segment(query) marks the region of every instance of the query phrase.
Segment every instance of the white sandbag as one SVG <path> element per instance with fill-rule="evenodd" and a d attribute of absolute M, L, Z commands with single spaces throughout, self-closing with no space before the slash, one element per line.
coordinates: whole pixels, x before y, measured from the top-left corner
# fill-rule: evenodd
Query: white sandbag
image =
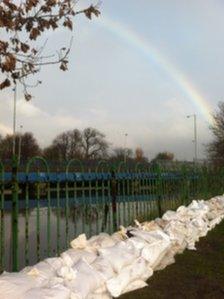
<path fill-rule="evenodd" d="M 24 273 L 25 271 L 27 275 L 33 277 L 37 283 L 36 287 L 46 286 L 45 285 L 49 282 L 47 281 L 55 276 L 56 276 L 56 271 L 49 263 L 49 262 L 42 261 L 31 267 L 28 267 L 24 269 Z"/>
<path fill-rule="evenodd" d="M 155 271 L 162 270 L 167 267 L 167 266 L 172 264 L 175 263 L 175 257 L 174 259 L 175 254 L 179 251 L 179 248 L 174 245 L 172 245 L 165 254 L 155 266 L 153 269 Z"/>
<path fill-rule="evenodd" d="M 54 277 L 49 280 L 47 285 L 46 286 L 46 287 L 51 288 L 57 285 L 63 285 L 64 281 L 64 278 L 56 276 Z"/>
<path fill-rule="evenodd" d="M 221 216 L 220 216 L 216 218 L 211 221 L 210 220 L 209 227 L 211 229 L 212 229 L 217 225 L 224 219 L 224 215 L 223 215 Z"/>
<path fill-rule="evenodd" d="M 224 219 L 224 196 L 218 196 L 206 201 L 201 200 L 193 202 L 186 207 L 181 205 L 176 211 L 168 211 L 163 215 L 162 219 L 158 218 L 152 221 L 140 223 L 136 220 L 136 227 L 120 227 L 120 230 L 112 235 L 102 233 L 87 240 L 85 233 L 79 236 L 71 242 L 72 249 L 67 250 L 57 258 L 49 258 L 31 267 L 27 267 L 19 273 L 3 273 L 0 277 L 0 299 L 46 299 L 50 298 L 71 299 L 111 299 L 129 291 L 148 285 L 144 282 L 153 274 L 153 270 L 160 270 L 173 263 L 175 254 L 180 253 L 186 248 L 195 250 L 195 243 L 209 231 Z"/>
<path fill-rule="evenodd" d="M 77 271 L 77 275 L 75 279 L 71 280 L 64 280 L 64 285 L 70 289 L 74 294 L 77 298 L 84 299 L 91 293 L 94 293 L 95 290 L 103 285 L 104 283 L 103 277 L 91 266 L 84 260 L 82 258 L 73 268 Z"/>
<path fill-rule="evenodd" d="M 176 241 L 180 246 L 184 246 L 186 244 L 185 240 L 185 236 L 186 236 L 188 232 L 185 225 L 181 222 L 176 220 L 177 221 L 171 221 L 165 226 L 164 231 L 165 233 L 169 235 L 171 241 Z"/>
<path fill-rule="evenodd" d="M 136 258 L 140 256 L 140 252 L 136 250 L 136 248 L 128 243 L 124 242 L 126 241 L 122 241 L 118 243 L 111 247 L 99 249 L 99 253 L 101 257 L 109 261 L 115 272 L 119 273 L 123 267 L 124 267 L 131 264 Z"/>
<path fill-rule="evenodd" d="M 144 240 L 150 244 L 155 242 L 158 241 L 170 242 L 170 239 L 168 235 L 162 231 L 160 230 L 149 231 L 145 231 L 137 229 L 133 229 L 132 231 L 131 229 L 131 233 L 134 237 L 135 236 Z"/>
<path fill-rule="evenodd" d="M 113 297 L 117 297 L 121 295 L 122 293 L 127 287 L 131 282 L 141 279 L 142 280 L 146 280 L 151 276 L 152 276 L 153 272 L 152 268 L 149 267 L 147 262 L 142 258 L 138 258 L 134 263 L 122 269 L 122 271 L 115 277 L 111 279 L 106 282 L 107 288 L 110 293 Z"/>
<path fill-rule="evenodd" d="M 168 221 L 161 218 L 157 218 L 154 220 L 155 222 L 159 227 L 162 231 L 163 231 L 168 222 Z"/>
<path fill-rule="evenodd" d="M 204 214 L 208 212 L 208 206 L 206 205 L 204 200 L 198 200 L 200 201 L 193 200 L 191 204 L 188 205 L 187 209 L 193 210 L 193 211 L 197 212 L 198 216 L 200 213 L 200 215 Z"/>
<path fill-rule="evenodd" d="M 209 225 L 208 220 L 207 222 L 204 218 L 198 217 L 196 218 L 191 220 L 191 225 L 194 225 L 198 231 L 198 235 L 199 237 L 203 237 L 207 235 L 208 231 L 208 227 Z"/>
<path fill-rule="evenodd" d="M 140 223 L 136 220 L 135 219 L 135 223 L 138 228 L 142 230 L 149 231 L 156 231 L 161 230 L 161 227 L 153 220 L 154 221 Z"/>
<path fill-rule="evenodd" d="M 97 257 L 97 258 L 91 265 L 96 271 L 100 272 L 100 274 L 105 278 L 103 279 L 107 280 L 115 276 L 115 273 L 111 264 L 107 259 L 105 259 L 101 256 L 102 257 Z"/>
<path fill-rule="evenodd" d="M 80 235 L 75 239 L 72 241 L 71 240 L 70 246 L 74 249 L 84 249 L 87 245 L 87 239 L 85 234 L 82 234 Z"/>
<path fill-rule="evenodd" d="M 24 295 L 23 299 L 70 299 L 71 293 L 71 291 L 62 285 L 57 285 L 51 288 L 34 288 L 27 291 Z M 17 299 L 17 297 L 13 298 L 16 299 Z"/>
<path fill-rule="evenodd" d="M 208 221 L 214 220 L 217 216 L 217 211 L 213 210 L 211 212 L 210 210 L 207 214 L 207 217 Z"/>
<path fill-rule="evenodd" d="M 133 244 L 141 253 L 141 257 L 145 259 L 153 269 L 157 263 L 158 264 L 162 258 L 165 254 L 165 250 L 167 247 L 166 245 L 165 249 L 161 244 L 160 240 L 150 244 L 144 240 L 136 237 L 133 237 L 129 239 L 128 242 Z"/>
<path fill-rule="evenodd" d="M 126 238 L 127 237 L 122 234 L 124 233 L 122 233 L 120 231 L 113 233 L 111 236 L 111 237 L 115 242 L 116 243 L 122 241 L 124 241 Z"/>
<path fill-rule="evenodd" d="M 177 213 L 174 211 L 169 210 L 167 211 L 163 214 L 162 219 L 167 221 L 176 220 L 178 219 Z"/>
<path fill-rule="evenodd" d="M 99 235 L 91 237 L 87 242 L 87 246 L 88 248 L 92 248 L 96 250 L 100 248 L 105 248 L 110 247 L 114 245 L 117 243 L 114 238 L 109 235 L 110 234 L 104 233 L 100 233 Z"/>
<path fill-rule="evenodd" d="M 89 294 L 87 298 L 88 299 L 112 299 L 112 296 L 107 292 L 99 294 L 97 294 L 93 293 L 95 294 Z"/>
<path fill-rule="evenodd" d="M 123 290 L 122 294 L 129 293 L 127 292 L 135 291 L 135 290 L 143 288 L 148 286 L 148 285 L 145 281 L 141 280 L 136 280 L 132 282 Z"/>
<path fill-rule="evenodd" d="M 149 262 L 150 267 L 154 268 L 161 260 L 166 253 L 169 248 L 171 244 L 170 239 L 167 234 L 166 234 L 161 231 L 152 231 L 148 232 L 140 230 L 133 230 L 131 233 L 138 238 L 139 238 L 139 240 L 130 238 L 130 242 L 133 242 L 134 246 L 135 246 L 140 249 L 142 246 L 141 255 L 141 256 Z M 142 240 L 146 242 L 147 243 L 142 242 L 140 241 Z"/>
<path fill-rule="evenodd" d="M 25 294 L 28 290 L 33 288 L 36 287 L 36 282 L 34 278 L 24 273 L 10 273 L 4 272 L 0 277 L 0 299 L 23 299 Z"/>
<path fill-rule="evenodd" d="M 67 280 L 72 280 L 76 278 L 77 274 L 77 270 L 73 269 L 72 267 L 64 266 L 59 269 L 57 271 L 58 276 L 63 278 Z"/>
<path fill-rule="evenodd" d="M 96 259 L 97 255 L 95 252 L 90 252 L 85 250 L 77 249 L 69 249 L 61 254 L 61 257 L 63 261 L 66 265 L 71 267 L 78 262 L 82 258 L 86 260 L 88 264 L 90 264 Z"/>
<path fill-rule="evenodd" d="M 48 258 L 44 260 L 44 261 L 48 264 L 56 271 L 64 265 L 64 261 L 60 258 L 62 257 L 55 257 L 51 258 Z"/>
<path fill-rule="evenodd" d="M 140 238 L 136 237 L 133 237 L 129 238 L 126 242 L 127 244 L 131 244 L 133 246 L 139 251 L 141 252 L 144 247 L 148 246 L 149 243 L 146 243 L 148 242 Z"/>

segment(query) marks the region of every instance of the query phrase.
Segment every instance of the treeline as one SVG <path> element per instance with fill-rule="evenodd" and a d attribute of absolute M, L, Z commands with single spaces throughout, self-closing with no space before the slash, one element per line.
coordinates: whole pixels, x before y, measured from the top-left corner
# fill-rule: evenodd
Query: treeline
<path fill-rule="evenodd" d="M 32 133 L 26 132 L 22 134 L 18 133 L 15 138 L 15 151 L 21 161 L 25 161 L 34 156 L 41 156 L 51 161 L 64 162 L 74 158 L 82 160 L 100 160 L 123 161 L 134 161 L 146 163 L 149 162 L 141 147 L 134 149 L 119 147 L 114 148 L 110 142 L 106 138 L 105 134 L 94 128 L 89 128 L 82 130 L 75 129 L 63 132 L 54 138 L 50 145 L 44 148 L 41 148 L 37 140 Z M 10 160 L 13 153 L 13 135 L 7 135 L 4 137 L 0 136 L 0 160 Z M 173 160 L 174 156 L 172 153 L 164 152 L 165 153 L 160 153 L 153 159 Z"/>
<path fill-rule="evenodd" d="M 89 128 L 82 130 L 75 129 L 63 132 L 54 138 L 50 145 L 44 148 L 41 148 L 33 133 L 28 132 L 22 133 L 17 133 L 15 139 L 15 151 L 22 161 L 27 160 L 34 156 L 41 156 L 49 160 L 56 160 L 59 162 L 67 161 L 74 158 L 84 160 L 119 159 L 117 160 L 134 159 L 141 161 L 148 161 L 141 148 L 137 148 L 135 151 L 129 148 L 113 148 L 110 143 L 106 138 L 105 134 L 94 128 Z M 0 156 L 1 160 L 7 160 L 11 159 L 13 152 L 13 135 L 7 135 L 4 137 L 0 136 Z"/>

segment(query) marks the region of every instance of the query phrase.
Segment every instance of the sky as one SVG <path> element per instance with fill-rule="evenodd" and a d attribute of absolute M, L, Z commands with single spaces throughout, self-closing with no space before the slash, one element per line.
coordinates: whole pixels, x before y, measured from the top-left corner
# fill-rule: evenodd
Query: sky
<path fill-rule="evenodd" d="M 223 57 L 224 41 L 224 2 L 220 0 L 121 0 L 103 0 L 100 7 L 101 17 L 90 21 L 83 16 L 76 17 L 73 35 L 74 39 L 70 55 L 69 71 L 61 72 L 57 66 L 48 66 L 42 69 L 37 78 L 44 82 L 31 91 L 34 97 L 30 103 L 25 102 L 21 88 L 18 89 L 17 104 L 17 131 L 22 124 L 24 131 L 32 131 L 42 146 L 48 146 L 55 136 L 66 130 L 77 128 L 82 129 L 89 126 L 96 128 L 105 133 L 113 147 L 126 145 L 131 148 L 142 147 L 147 157 L 152 158 L 160 151 L 169 151 L 174 153 L 177 159 L 192 160 L 194 155 L 193 132 L 193 118 L 185 117 L 196 113 L 199 148 L 198 157 L 205 158 L 205 145 L 213 139 L 209 127 L 211 123 L 211 115 L 217 108 L 217 103 L 224 100 L 224 86 L 222 80 L 224 76 L 224 61 Z M 4 135 L 12 131 L 13 92 L 11 88 L 0 92 L 0 134 Z M 57 32 L 50 32 L 42 38 L 48 39 L 46 51 L 50 53 L 59 47 L 69 44 L 70 35 L 62 29 Z M 92 2 L 80 0 L 79 6 L 84 7 Z M 125 134 L 128 134 L 126 142 Z"/>

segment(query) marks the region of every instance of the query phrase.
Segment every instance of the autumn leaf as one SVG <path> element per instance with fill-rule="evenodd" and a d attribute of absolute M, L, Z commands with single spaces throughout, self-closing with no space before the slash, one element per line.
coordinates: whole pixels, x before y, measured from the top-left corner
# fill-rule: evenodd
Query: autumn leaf
<path fill-rule="evenodd" d="M 27 25 L 26 23 L 26 27 L 25 27 L 27 32 L 30 32 L 33 27 L 33 21 L 32 20 L 28 20 Z"/>
<path fill-rule="evenodd" d="M 73 28 L 73 24 L 71 20 L 70 19 L 66 19 L 63 24 L 63 26 L 68 27 L 71 31 Z"/>
<path fill-rule="evenodd" d="M 0 52 L 6 51 L 6 50 L 8 47 L 8 42 L 4 42 L 0 40 Z"/>
<path fill-rule="evenodd" d="M 4 81 L 0 83 L 0 90 L 4 89 L 5 88 L 10 86 L 11 84 L 10 80 L 9 79 L 5 79 Z"/>
<path fill-rule="evenodd" d="M 84 11 L 85 14 L 87 18 L 91 19 L 90 20 L 92 19 L 92 15 L 95 15 L 97 18 L 100 14 L 100 11 L 95 7 L 92 5 L 90 7 L 85 10 Z"/>
<path fill-rule="evenodd" d="M 14 55 L 12 54 L 8 54 L 5 56 L 5 60 L 1 65 L 2 71 L 10 72 L 14 70 L 16 65 L 16 59 Z"/>
<path fill-rule="evenodd" d="M 19 81 L 24 87 L 24 94 L 27 101 L 31 100 L 32 96 L 27 91 L 28 85 L 25 80 L 31 75 L 38 73 L 43 65 L 58 64 L 61 70 L 66 71 L 68 68 L 68 57 L 70 50 L 71 44 L 67 47 L 63 46 L 55 50 L 56 55 L 44 54 L 46 43 L 42 45 L 36 41 L 45 32 L 50 30 L 65 27 L 70 30 L 73 30 L 73 18 L 78 14 L 83 14 L 90 19 L 94 16 L 98 17 L 100 13 L 96 6 L 92 5 L 83 10 L 75 11 L 75 7 L 76 0 L 25 0 L 20 1 L 10 0 L 0 0 L 0 29 L 3 29 L 5 34 L 0 36 L 0 72 L 5 74 L 5 80 L 0 83 L 0 89 L 7 87 L 13 82 Z"/>
<path fill-rule="evenodd" d="M 40 30 L 37 28 L 33 28 L 30 33 L 30 39 L 32 40 L 36 40 L 37 36 L 41 35 L 40 34 Z"/>
<path fill-rule="evenodd" d="M 62 61 L 60 67 L 60 69 L 64 71 L 68 70 L 67 63 L 69 62 L 65 61 Z"/>
<path fill-rule="evenodd" d="M 30 94 L 26 93 L 25 95 L 25 99 L 26 101 L 30 101 L 32 98 L 32 96 Z"/>
<path fill-rule="evenodd" d="M 21 49 L 24 53 L 28 53 L 27 52 L 29 49 L 30 48 L 28 44 L 22 43 L 20 45 Z"/>

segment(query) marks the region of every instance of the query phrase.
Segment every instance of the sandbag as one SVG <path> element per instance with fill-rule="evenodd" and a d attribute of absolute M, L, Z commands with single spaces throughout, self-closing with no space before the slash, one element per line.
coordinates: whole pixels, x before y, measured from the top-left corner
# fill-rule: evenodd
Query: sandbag
<path fill-rule="evenodd" d="M 142 230 L 149 231 L 155 231 L 162 230 L 160 225 L 153 220 L 154 221 L 139 223 L 136 219 L 135 222 L 136 226 Z"/>
<path fill-rule="evenodd" d="M 37 283 L 36 286 L 37 287 L 45 286 L 48 283 L 49 279 L 54 278 L 52 277 L 56 276 L 56 271 L 54 267 L 48 262 L 42 261 L 31 267 L 27 267 L 26 270 L 24 268 L 24 273 L 25 271 L 27 275 L 33 277 Z"/>
<path fill-rule="evenodd" d="M 64 279 L 68 280 L 72 280 L 76 278 L 77 274 L 77 270 L 73 269 L 72 267 L 64 266 L 59 269 L 57 271 L 58 276 Z"/>
<path fill-rule="evenodd" d="M 104 259 L 101 255 L 100 257 L 96 257 L 98 258 L 90 265 L 97 271 L 100 272 L 100 273 L 106 281 L 107 280 L 115 276 L 115 273 L 111 264 L 111 262 L 106 259 Z"/>
<path fill-rule="evenodd" d="M 60 258 L 62 257 L 55 257 L 51 258 L 48 258 L 43 261 L 48 264 L 56 271 L 64 265 L 64 261 Z"/>
<path fill-rule="evenodd" d="M 35 287 L 36 287 L 36 282 L 34 278 L 24 273 L 10 273 L 4 272 L 0 277 L 0 299 L 22 299 L 24 298 L 24 294 L 29 290 Z"/>
<path fill-rule="evenodd" d="M 124 293 L 148 285 L 144 282 L 152 275 L 154 270 L 159 270 L 163 269 L 168 265 L 174 262 L 174 257 L 177 253 L 181 253 L 186 248 L 195 250 L 195 243 L 210 230 L 224 219 L 224 196 L 218 196 L 206 201 L 201 200 L 193 202 L 186 207 L 181 205 L 176 211 L 167 211 L 161 219 L 157 217 L 154 221 L 139 223 L 136 219 L 134 228 L 130 226 L 126 228 L 121 226 L 119 231 L 110 236 L 109 234 L 102 233 L 87 240 L 86 235 L 82 234 L 71 242 L 72 248 L 62 253 L 60 257 L 54 258 L 49 258 L 33 266 L 24 268 L 20 273 L 3 273 L 0 277 L 0 299 L 32 299 L 36 298 L 45 299 L 51 298 L 70 299 L 111 299 Z"/>
<path fill-rule="evenodd" d="M 139 239 L 134 239 L 130 238 L 130 242 L 132 242 L 136 247 L 140 249 L 141 247 L 141 255 L 144 259 L 148 261 L 150 266 L 154 269 L 158 264 L 166 253 L 171 244 L 169 237 L 164 233 L 161 231 L 152 231 L 148 232 L 140 230 L 134 230 L 130 232 Z M 145 243 L 140 241 L 145 241 Z"/>
<path fill-rule="evenodd" d="M 96 253 L 87 251 L 88 250 L 74 249 L 69 249 L 61 254 L 61 257 L 63 261 L 67 266 L 71 267 L 75 264 L 82 258 L 86 260 L 88 264 L 90 264 L 96 259 L 97 255 Z"/>
<path fill-rule="evenodd" d="M 163 214 L 162 219 L 166 221 L 177 220 L 178 218 L 177 213 L 174 211 L 169 210 L 167 211 Z"/>
<path fill-rule="evenodd" d="M 108 290 L 113 297 L 117 297 L 120 296 L 130 283 L 137 280 L 146 280 L 151 276 L 152 276 L 153 272 L 152 268 L 150 268 L 148 264 L 144 259 L 140 257 L 135 262 L 128 266 L 122 269 L 122 271 L 115 277 L 107 281 L 106 284 Z"/>
<path fill-rule="evenodd" d="M 184 248 L 186 248 L 183 246 L 187 243 L 185 241 L 185 237 L 187 234 L 187 230 L 185 224 L 177 220 L 175 221 L 171 221 L 165 226 L 164 231 L 170 238 L 171 241 L 175 241 L 181 246 Z"/>
<path fill-rule="evenodd" d="M 92 293 L 94 294 L 89 294 L 87 298 L 88 299 L 112 299 L 112 296 L 107 292 L 99 294 Z"/>
<path fill-rule="evenodd" d="M 140 256 L 140 252 L 136 250 L 135 246 L 130 246 L 130 244 L 125 242 L 126 241 L 122 241 L 118 243 L 111 247 L 99 249 L 99 253 L 101 257 L 109 261 L 109 262 L 113 268 L 116 273 L 119 273 L 123 267 L 124 267 L 131 264 L 136 258 Z"/>
<path fill-rule="evenodd" d="M 221 216 L 220 216 L 212 220 L 209 224 L 209 229 L 212 229 L 217 225 L 224 219 L 224 215 L 223 215 Z"/>
<path fill-rule="evenodd" d="M 75 239 L 70 242 L 70 246 L 74 249 L 84 249 L 87 245 L 87 239 L 85 234 L 82 234 L 80 235 Z"/>
<path fill-rule="evenodd" d="M 149 285 L 144 281 L 142 280 L 136 280 L 132 282 L 123 290 L 122 294 L 128 293 L 129 292 L 134 291 L 138 289 L 144 288 L 145 287 Z"/>
<path fill-rule="evenodd" d="M 91 266 L 83 259 L 81 259 L 73 268 L 77 271 L 77 275 L 75 279 L 69 280 L 64 279 L 64 285 L 69 288 L 76 297 L 81 299 L 85 299 L 90 293 L 94 293 L 95 290 L 104 284 L 104 281 L 102 276 Z"/>
<path fill-rule="evenodd" d="M 105 233 L 100 233 L 99 235 L 91 237 L 87 242 L 87 247 L 90 248 L 97 250 L 97 249 L 110 247 L 116 244 L 115 238 L 111 237 L 109 234 Z"/>
<path fill-rule="evenodd" d="M 27 291 L 24 295 L 23 299 L 70 299 L 71 297 L 71 291 L 62 285 L 57 285 L 51 288 L 34 288 Z M 13 298 L 15 299 L 15 298 L 17 299 L 17 297 Z"/>

